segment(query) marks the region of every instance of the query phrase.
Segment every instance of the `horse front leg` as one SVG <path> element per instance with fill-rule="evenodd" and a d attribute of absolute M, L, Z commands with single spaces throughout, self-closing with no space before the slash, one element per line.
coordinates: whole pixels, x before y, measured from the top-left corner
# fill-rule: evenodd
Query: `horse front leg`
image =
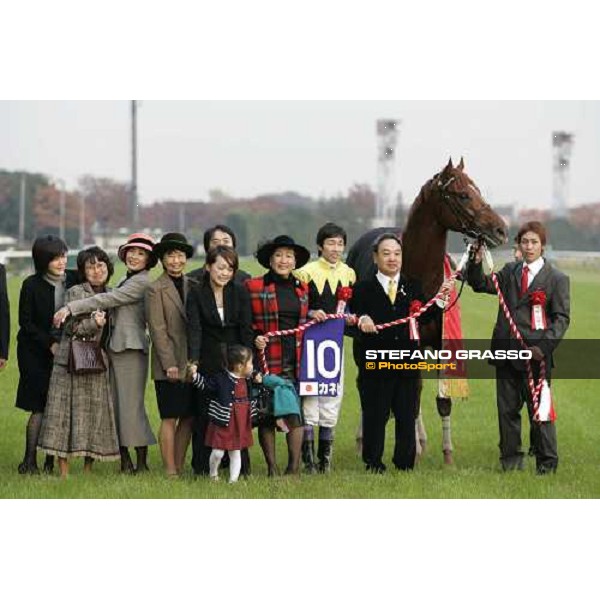
<path fill-rule="evenodd" d="M 418 415 L 415 421 L 416 445 L 417 456 L 421 456 L 425 451 L 427 444 L 428 440 L 423 418 L 421 409 L 419 409 Z"/>
<path fill-rule="evenodd" d="M 445 465 L 453 465 L 453 448 L 451 432 L 451 416 L 452 403 L 451 398 L 437 395 L 436 400 L 437 409 L 442 421 L 442 447 Z"/>
<path fill-rule="evenodd" d="M 423 382 L 422 378 L 419 378 L 417 390 L 417 396 L 418 394 L 417 403 L 418 410 L 415 419 L 415 427 L 416 449 L 417 460 L 424 454 L 427 444 L 427 435 L 424 424 L 421 406 L 421 400 L 423 388 Z"/>

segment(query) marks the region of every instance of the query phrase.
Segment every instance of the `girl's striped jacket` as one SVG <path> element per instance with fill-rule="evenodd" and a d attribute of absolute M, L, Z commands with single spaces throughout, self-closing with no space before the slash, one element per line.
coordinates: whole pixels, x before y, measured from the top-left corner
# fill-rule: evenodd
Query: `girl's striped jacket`
<path fill-rule="evenodd" d="M 197 372 L 192 381 L 193 385 L 203 391 L 209 399 L 208 415 L 210 420 L 218 426 L 227 427 L 229 424 L 231 413 L 231 407 L 235 401 L 234 392 L 236 379 L 226 371 L 223 370 L 211 376 L 206 376 L 199 372 Z M 254 424 L 258 417 L 257 403 L 252 396 L 252 381 L 247 379 L 247 386 L 251 408 L 251 417 Z"/>

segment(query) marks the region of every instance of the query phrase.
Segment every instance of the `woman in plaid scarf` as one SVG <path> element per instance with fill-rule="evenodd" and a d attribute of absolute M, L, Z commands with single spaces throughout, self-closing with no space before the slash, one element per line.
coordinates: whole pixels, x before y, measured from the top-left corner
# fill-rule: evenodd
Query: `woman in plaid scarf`
<path fill-rule="evenodd" d="M 294 329 L 309 319 L 309 299 L 308 286 L 293 275 L 292 271 L 305 265 L 310 257 L 310 252 L 287 235 L 281 235 L 260 247 L 256 254 L 257 261 L 269 271 L 265 275 L 245 281 L 250 296 L 256 349 L 264 350 L 269 372 L 296 383 L 299 373 L 302 334 L 272 337 L 268 340 L 264 334 L 282 329 Z M 275 428 L 286 433 L 288 452 L 288 463 L 285 474 L 298 474 L 303 436 L 303 424 L 300 411 L 294 415 L 288 415 L 276 420 L 272 414 L 262 418 L 259 428 L 259 441 L 265 457 L 269 476 L 278 474 L 275 451 Z M 323 311 L 315 311 L 310 318 L 319 318 L 324 315 Z"/>

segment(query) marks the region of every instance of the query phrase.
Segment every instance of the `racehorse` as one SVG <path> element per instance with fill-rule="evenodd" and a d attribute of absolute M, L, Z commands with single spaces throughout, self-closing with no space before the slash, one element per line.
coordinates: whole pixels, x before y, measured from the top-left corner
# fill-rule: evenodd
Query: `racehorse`
<path fill-rule="evenodd" d="M 444 258 L 446 254 L 447 234 L 449 230 L 461 233 L 470 238 L 484 239 L 488 247 L 495 247 L 506 242 L 508 238 L 506 225 L 501 217 L 497 215 L 483 197 L 478 187 L 464 171 L 463 158 L 455 168 L 450 159 L 445 168 L 425 183 L 410 209 L 402 238 L 402 273 L 406 276 L 420 280 L 427 300 L 437 293 L 444 279 Z M 347 263 L 356 271 L 358 280 L 372 277 L 375 273 L 372 251 L 373 242 L 387 230 L 398 234 L 402 231 L 394 226 L 370 230 L 355 242 L 348 253 Z M 438 413 L 442 419 L 444 463 L 451 465 L 453 461 L 450 422 L 451 398 L 438 395 L 436 399 Z M 422 347 L 442 348 L 442 315 L 420 328 Z M 418 445 L 425 446 L 426 436 L 421 418 L 418 427 Z"/>

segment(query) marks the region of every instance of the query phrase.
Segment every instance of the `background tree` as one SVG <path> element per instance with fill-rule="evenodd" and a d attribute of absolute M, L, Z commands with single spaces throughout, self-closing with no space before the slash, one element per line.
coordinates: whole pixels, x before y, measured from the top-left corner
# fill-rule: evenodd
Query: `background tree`
<path fill-rule="evenodd" d="M 36 236 L 36 226 L 33 216 L 34 200 L 39 188 L 49 185 L 48 177 L 42 174 L 17 171 L 0 170 L 0 232 L 17 238 L 19 230 L 19 211 L 22 175 L 25 175 L 25 226 L 24 230 L 25 246 L 29 246 L 31 241 Z"/>
<path fill-rule="evenodd" d="M 79 190 L 84 196 L 86 207 L 86 221 L 90 226 L 95 223 L 106 231 L 117 231 L 121 228 L 130 226 L 129 207 L 130 192 L 128 183 L 122 182 L 109 178 L 100 178 L 89 175 L 85 175 L 78 180 Z"/>

